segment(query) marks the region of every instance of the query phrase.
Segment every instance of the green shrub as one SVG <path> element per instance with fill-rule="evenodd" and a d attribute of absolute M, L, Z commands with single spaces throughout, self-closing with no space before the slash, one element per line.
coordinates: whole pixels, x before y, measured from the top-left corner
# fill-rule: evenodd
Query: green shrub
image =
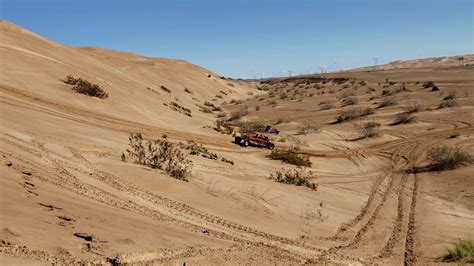
<path fill-rule="evenodd" d="M 128 156 L 134 163 L 147 166 L 152 168 L 161 169 L 168 173 L 171 176 L 177 179 L 186 181 L 192 167 L 192 163 L 182 151 L 169 141 L 165 135 L 160 139 L 152 141 L 148 139 L 145 144 L 142 135 L 139 133 L 131 133 L 129 137 L 129 144 L 130 148 L 126 150 Z M 122 155 L 122 160 L 126 161 L 126 156 Z"/>
<path fill-rule="evenodd" d="M 318 186 L 313 180 L 317 178 L 312 171 L 306 171 L 298 167 L 297 169 L 276 171 L 275 174 L 270 174 L 269 180 L 270 179 L 280 183 L 288 184 L 292 184 L 298 186 L 304 186 L 316 191 Z"/>
<path fill-rule="evenodd" d="M 433 170 L 439 170 L 454 169 L 464 164 L 472 163 L 472 156 L 465 152 L 460 150 L 459 148 L 445 146 L 436 147 L 432 148 L 427 151 L 427 157 Z"/>
<path fill-rule="evenodd" d="M 95 84 L 81 78 L 75 78 L 71 75 L 67 75 L 66 79 L 62 80 L 65 84 L 73 85 L 72 90 L 73 90 L 78 93 L 84 94 L 90 96 L 99 98 L 104 99 L 108 97 L 108 93 L 104 90 L 97 84 Z"/>
<path fill-rule="evenodd" d="M 297 147 L 292 147 L 286 150 L 282 149 L 278 149 L 272 150 L 269 156 L 269 158 L 273 159 L 274 160 L 280 160 L 286 163 L 295 165 L 300 166 L 304 166 L 311 167 L 312 164 L 308 156 L 298 154 L 299 150 Z"/>
<path fill-rule="evenodd" d="M 374 113 L 373 109 L 369 107 L 351 107 L 353 108 L 348 108 L 343 110 L 339 112 L 339 114 L 336 118 L 337 123 L 341 122 L 354 119 L 360 117 L 366 116 Z"/>
<path fill-rule="evenodd" d="M 442 255 L 444 256 L 439 257 L 439 260 L 443 262 L 458 262 L 463 264 L 466 263 L 474 263 L 474 241 L 470 240 L 460 240 L 455 243 L 453 248 L 448 248 L 446 254 Z"/>

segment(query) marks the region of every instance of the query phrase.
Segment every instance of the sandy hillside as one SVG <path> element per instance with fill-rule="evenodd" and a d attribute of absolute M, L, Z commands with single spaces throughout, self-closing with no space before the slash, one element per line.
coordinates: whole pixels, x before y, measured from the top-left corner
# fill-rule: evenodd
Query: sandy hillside
<path fill-rule="evenodd" d="M 216 73 L 184 61 L 155 58 L 91 47 L 75 48 L 53 42 L 3 20 L 0 24 L 0 95 L 1 99 L 0 164 L 0 264 L 99 263 L 216 265 L 229 264 L 310 264 L 333 263 L 392 264 L 433 263 L 454 239 L 474 239 L 474 191 L 473 166 L 467 165 L 448 171 L 430 171 L 425 153 L 430 148 L 445 144 L 473 154 L 474 67 L 457 66 L 346 73 L 253 82 L 232 81 L 220 78 Z M 271 152 L 266 148 L 242 147 L 232 143 L 233 136 L 215 130 L 218 119 L 222 126 L 270 124 L 281 130 L 280 135 L 270 135 L 279 150 L 298 145 L 299 156 L 308 156 L 312 166 L 304 169 L 312 171 L 317 189 L 275 182 L 268 177 L 277 170 L 296 167 L 267 157 Z M 183 151 L 194 164 L 187 182 L 172 178 L 165 171 L 135 164 L 128 157 L 121 161 L 121 155 L 128 147 L 129 133 L 142 133 L 145 139 L 157 139 L 166 134 L 171 143 L 194 141 L 203 147 L 204 156 L 191 154 L 181 145 Z M 108 98 L 100 99 L 77 93 L 61 80 L 70 74 L 97 84 L 108 93 Z M 356 98 L 355 106 L 372 108 L 373 114 L 341 123 L 334 122 L 340 111 L 352 108 L 341 103 L 348 97 Z M 366 120 L 380 123 L 378 138 L 361 138 L 357 128 Z M 393 125 L 394 117 L 409 106 L 417 106 L 412 123 Z M 452 94 L 452 108 L 438 108 L 443 98 Z M 423 83 L 432 80 L 439 91 L 423 87 Z M 389 97 L 393 105 L 376 108 Z"/>

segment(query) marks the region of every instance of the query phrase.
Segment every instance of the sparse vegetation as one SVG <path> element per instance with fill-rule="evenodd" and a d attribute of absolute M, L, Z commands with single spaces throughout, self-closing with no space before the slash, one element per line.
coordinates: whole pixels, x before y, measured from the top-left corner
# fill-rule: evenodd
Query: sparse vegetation
<path fill-rule="evenodd" d="M 248 122 L 246 121 L 240 122 L 235 121 L 231 123 L 231 125 L 236 126 L 240 128 L 240 132 L 255 132 L 253 131 L 259 132 L 263 132 L 265 129 L 266 125 L 260 122 Z"/>
<path fill-rule="evenodd" d="M 446 100 L 442 100 L 439 105 L 438 107 L 439 109 L 446 108 L 450 108 L 456 106 L 457 104 L 456 100 L 452 99 L 448 99 Z"/>
<path fill-rule="evenodd" d="M 423 88 L 431 88 L 436 86 L 434 82 L 432 81 L 428 81 L 424 83 L 423 84 Z"/>
<path fill-rule="evenodd" d="M 380 123 L 370 121 L 372 122 L 367 122 L 365 123 L 361 126 L 358 129 L 360 133 L 362 138 L 370 138 L 379 136 L 378 126 L 379 127 L 380 127 Z"/>
<path fill-rule="evenodd" d="M 351 107 L 353 108 L 348 108 L 343 110 L 339 112 L 339 114 L 336 118 L 337 123 L 341 122 L 354 119 L 360 117 L 366 116 L 374 113 L 373 109 L 369 107 Z"/>
<path fill-rule="evenodd" d="M 320 103 L 320 110 L 328 110 L 333 108 L 333 104 L 329 102 L 323 102 L 325 103 Z"/>
<path fill-rule="evenodd" d="M 400 112 L 402 113 L 397 114 L 393 123 L 393 125 L 403 124 L 410 123 L 415 121 L 415 117 L 410 113 L 404 112 Z"/>
<path fill-rule="evenodd" d="M 235 161 L 229 160 L 231 159 L 227 159 L 223 157 L 221 159 L 222 162 L 228 163 L 232 165 L 236 164 L 233 162 Z"/>
<path fill-rule="evenodd" d="M 295 165 L 300 166 L 304 166 L 311 167 L 312 164 L 310 160 L 309 161 L 309 156 L 301 155 L 297 152 L 299 152 L 299 148 L 295 147 L 291 147 L 291 148 L 285 150 L 283 149 L 278 149 L 272 150 L 269 156 L 269 158 L 273 159 L 274 160 L 280 160 L 286 163 Z"/>
<path fill-rule="evenodd" d="M 419 103 L 414 103 L 404 107 L 404 111 L 407 113 L 415 113 L 419 111 L 420 109 L 421 111 L 421 107 Z"/>
<path fill-rule="evenodd" d="M 297 132 L 298 135 L 304 135 L 309 134 L 316 133 L 320 131 L 320 126 L 317 124 L 315 124 L 307 121 L 303 123 L 304 124 L 300 126 Z"/>
<path fill-rule="evenodd" d="M 108 97 L 108 93 L 104 90 L 97 84 L 95 84 L 81 78 L 76 78 L 71 75 L 67 75 L 66 79 L 62 80 L 65 84 L 73 85 L 72 90 L 76 91 L 75 92 L 102 99 L 104 99 Z"/>
<path fill-rule="evenodd" d="M 350 97 L 343 98 L 342 101 L 343 106 L 345 106 L 354 105 L 358 103 L 358 101 L 357 97 L 349 96 Z"/>
<path fill-rule="evenodd" d="M 445 254 L 438 258 L 440 261 L 445 262 L 458 262 L 463 264 L 466 263 L 474 263 L 474 241 L 470 240 L 458 240 L 457 242 L 453 243 L 454 247 L 452 248 L 448 248 Z"/>
<path fill-rule="evenodd" d="M 152 141 L 153 140 L 147 140 L 145 144 L 142 135 L 139 133 L 131 133 L 129 137 L 129 144 L 130 148 L 126 150 L 128 156 L 134 163 L 147 166 L 156 169 L 162 169 L 171 176 L 177 179 L 186 181 L 192 167 L 192 163 L 182 151 L 174 144 L 169 141 L 165 135 L 160 139 Z M 123 162 L 128 158 L 123 153 L 122 155 Z"/>
<path fill-rule="evenodd" d="M 234 130 L 233 126 L 229 124 L 226 120 L 218 119 L 220 120 L 216 120 L 216 125 L 214 128 L 214 130 L 223 134 L 231 134 L 235 131 Z"/>
<path fill-rule="evenodd" d="M 241 111 L 239 111 L 233 112 L 231 113 L 228 119 L 228 121 L 232 121 L 241 119 L 244 116 L 248 114 L 249 113 L 245 110 Z"/>
<path fill-rule="evenodd" d="M 192 94 L 193 93 L 190 89 L 186 88 L 184 88 L 184 90 L 187 94 L 188 93 Z"/>
<path fill-rule="evenodd" d="M 382 102 L 379 103 L 378 108 L 380 108 L 396 105 L 397 103 L 397 101 L 395 97 L 387 97 L 383 99 Z"/>
<path fill-rule="evenodd" d="M 427 157 L 430 162 L 431 169 L 439 171 L 442 170 L 454 169 L 464 164 L 472 163 L 472 156 L 466 152 L 460 150 L 460 148 L 455 147 L 441 146 L 432 148 L 427 151 Z"/>
<path fill-rule="evenodd" d="M 217 154 L 210 151 L 201 144 L 197 144 L 196 142 L 192 140 L 188 140 L 186 144 L 180 142 L 179 145 L 182 148 L 189 151 L 189 154 L 194 155 L 200 155 L 205 158 L 215 160 L 219 159 Z"/>
<path fill-rule="evenodd" d="M 190 109 L 182 106 L 176 102 L 172 101 L 168 106 L 173 110 L 183 114 L 187 116 L 192 117 Z"/>
<path fill-rule="evenodd" d="M 276 171 L 275 174 L 270 174 L 269 180 L 270 179 L 280 183 L 288 184 L 292 184 L 298 186 L 304 186 L 309 188 L 312 190 L 316 191 L 318 186 L 314 181 L 316 178 L 312 171 L 308 171 L 300 168 L 297 168 L 292 170 L 291 169 L 285 170 L 285 169 Z"/>
<path fill-rule="evenodd" d="M 164 91 L 168 93 L 171 93 L 171 89 L 170 91 L 166 86 L 162 85 L 159 87 Z"/>

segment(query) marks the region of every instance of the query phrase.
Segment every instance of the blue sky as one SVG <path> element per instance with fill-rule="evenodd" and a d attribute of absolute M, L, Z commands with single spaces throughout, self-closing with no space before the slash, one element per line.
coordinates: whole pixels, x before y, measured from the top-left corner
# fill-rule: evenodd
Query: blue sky
<path fill-rule="evenodd" d="M 236 78 L 243 77 L 287 75 L 289 70 L 294 74 L 316 72 L 324 65 L 328 71 L 373 64 L 372 58 L 379 57 L 379 64 L 400 59 L 405 59 L 473 53 L 473 0 L 328 0 L 322 1 L 274 0 L 204 0 L 200 1 L 184 0 L 167 1 L 137 0 L 0 0 L 1 17 L 55 41 L 74 46 L 95 46 L 138 53 L 149 56 L 185 59 L 191 62 L 208 68 L 222 75 Z"/>

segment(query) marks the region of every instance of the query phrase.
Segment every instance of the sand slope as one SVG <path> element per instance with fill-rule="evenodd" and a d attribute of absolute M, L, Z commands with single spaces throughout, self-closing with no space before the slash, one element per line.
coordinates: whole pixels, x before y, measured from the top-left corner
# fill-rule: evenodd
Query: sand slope
<path fill-rule="evenodd" d="M 408 89 L 397 93 L 398 105 L 379 109 L 371 117 L 334 125 L 334 118 L 342 108 L 336 96 L 346 90 L 343 84 L 318 81 L 276 80 L 273 85 L 223 80 L 215 73 L 184 61 L 148 57 L 93 47 L 75 48 L 53 42 L 3 20 L 0 24 L 0 89 L 1 107 L 0 154 L 2 162 L 0 169 L 0 263 L 5 264 L 83 263 L 180 264 L 240 264 L 365 263 L 431 263 L 456 237 L 473 238 L 474 218 L 472 166 L 439 173 L 408 173 L 407 169 L 427 165 L 423 155 L 428 148 L 443 143 L 460 146 L 473 153 L 473 68 L 454 68 L 338 73 L 327 76 L 364 80 L 367 84 L 354 89 L 360 105 L 376 105 L 387 78 L 397 83 L 386 88 L 395 89 L 404 82 Z M 217 114 L 198 111 L 206 100 L 231 112 L 247 108 L 248 114 L 243 119 L 273 124 L 280 120 L 281 135 L 274 137 L 278 147 L 299 145 L 302 153 L 310 156 L 319 186 L 317 190 L 277 183 L 267 179 L 275 170 L 293 167 L 267 158 L 268 149 L 242 148 L 232 143 L 232 137 L 212 130 Z M 189 155 L 195 164 L 188 182 L 176 180 L 162 172 L 120 160 L 120 155 L 127 147 L 130 132 L 140 132 L 147 138 L 155 139 L 166 133 L 173 142 L 193 140 L 235 164 Z M 108 99 L 97 99 L 76 93 L 61 81 L 69 73 L 101 85 L 109 94 Z M 442 95 L 422 88 L 420 82 L 434 79 L 445 96 L 450 89 L 457 92 L 459 105 L 453 108 L 435 109 Z M 414 124 L 390 126 L 393 116 L 413 101 L 419 101 L 423 108 Z M 383 134 L 380 138 L 358 140 L 354 125 L 368 119 L 381 121 Z M 319 133 L 298 136 L 297 131 L 304 121 L 322 125 Z M 191 117 L 169 107 L 172 101 L 191 110 Z M 290 95 L 287 100 L 270 94 L 276 87 Z M 320 111 L 320 101 L 333 101 L 335 108 Z M 458 138 L 447 138 L 454 132 L 460 133 Z M 233 99 L 243 101 L 236 104 L 228 103 Z"/>

